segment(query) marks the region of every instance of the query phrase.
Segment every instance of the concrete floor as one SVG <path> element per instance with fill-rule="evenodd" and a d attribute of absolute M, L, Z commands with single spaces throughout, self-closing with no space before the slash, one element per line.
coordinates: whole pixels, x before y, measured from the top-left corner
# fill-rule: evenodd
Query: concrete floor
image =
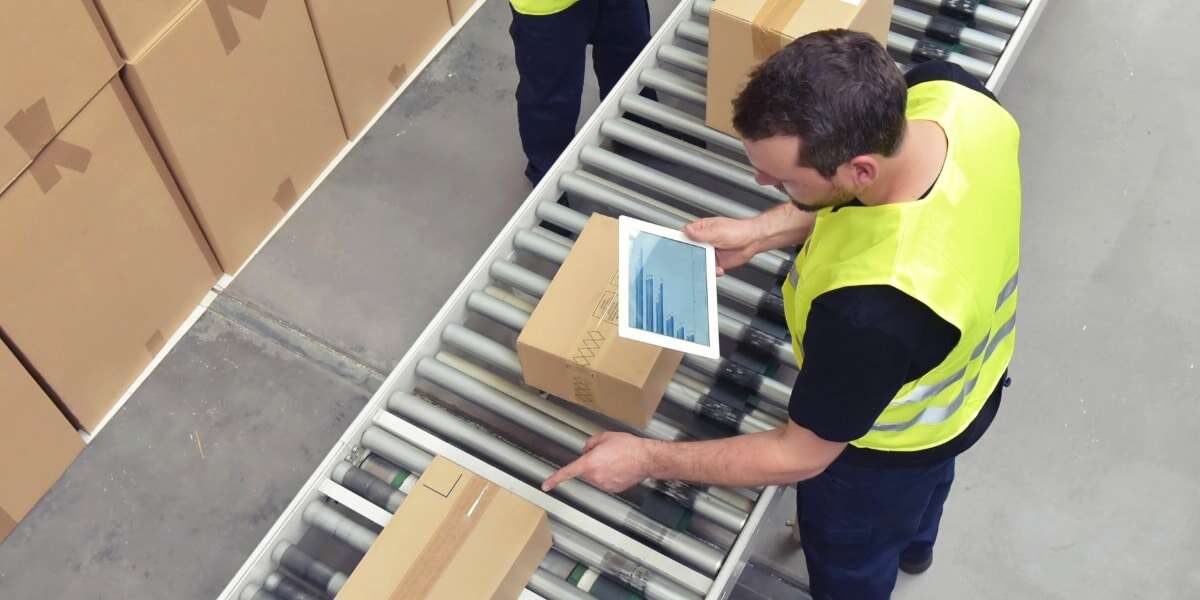
<path fill-rule="evenodd" d="M 1200 598 L 1200 512 L 1200 457 L 1187 442 L 1200 428 L 1199 398 L 1200 322 L 1193 297 L 1200 288 L 1200 246 L 1189 227 L 1200 215 L 1191 198 L 1200 185 L 1198 48 L 1188 41 L 1200 6 L 1178 0 L 1153 3 L 1052 1 L 1000 97 L 1022 123 L 1026 199 L 1019 349 L 1006 402 L 988 438 L 962 458 L 934 569 L 920 578 L 901 577 L 895 598 Z M 514 82 L 505 0 L 491 0 L 206 314 L 9 539 L 0 546 L 0 598 L 212 598 L 219 592 L 330 446 L 529 191 L 515 129 Z M 771 570 L 804 580 L 799 552 L 787 540 L 787 499 L 773 510 L 756 543 L 756 559 L 737 595 L 750 600 L 798 595 Z M 658 21 L 670 9 L 666 0 L 652 2 Z"/>

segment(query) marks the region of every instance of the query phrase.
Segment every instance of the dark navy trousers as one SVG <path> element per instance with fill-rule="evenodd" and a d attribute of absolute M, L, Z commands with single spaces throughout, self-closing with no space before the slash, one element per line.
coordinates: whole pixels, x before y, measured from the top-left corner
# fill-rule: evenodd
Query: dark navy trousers
<path fill-rule="evenodd" d="M 894 587 L 901 558 L 917 564 L 931 554 L 943 508 L 954 478 L 954 462 L 952 458 L 932 466 L 911 468 L 866 467 L 836 461 L 821 475 L 797 484 L 797 505 L 802 546 L 805 553 L 812 593 L 814 600 L 886 600 Z"/>
<path fill-rule="evenodd" d="M 602 98 L 608 93 L 651 38 L 649 11 L 646 0 L 580 0 L 569 8 L 556 14 L 540 16 L 521 15 L 514 10 L 510 33 L 514 43 L 516 63 L 520 79 L 516 94 L 520 135 L 528 163 L 525 175 L 536 185 L 573 138 L 579 114 L 584 78 L 587 45 L 592 45 L 594 68 Z"/>

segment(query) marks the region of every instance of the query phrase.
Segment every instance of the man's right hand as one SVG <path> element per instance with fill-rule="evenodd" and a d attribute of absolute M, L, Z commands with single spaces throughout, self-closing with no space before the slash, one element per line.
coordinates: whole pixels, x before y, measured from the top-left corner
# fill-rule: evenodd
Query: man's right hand
<path fill-rule="evenodd" d="M 683 232 L 692 240 L 713 245 L 716 249 L 717 275 L 722 276 L 727 271 L 743 265 L 759 252 L 757 248 L 761 235 L 755 222 L 745 219 L 741 220 L 722 217 L 713 217 L 698 220 L 685 226 Z"/>

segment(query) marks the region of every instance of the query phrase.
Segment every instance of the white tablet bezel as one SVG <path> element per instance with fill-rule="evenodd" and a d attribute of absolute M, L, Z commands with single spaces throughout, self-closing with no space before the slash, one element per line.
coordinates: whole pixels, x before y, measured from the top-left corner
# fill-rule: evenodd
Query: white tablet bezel
<path fill-rule="evenodd" d="M 671 229 L 625 216 L 620 216 L 618 220 L 619 242 L 618 298 L 619 302 L 618 327 L 618 336 L 658 346 L 715 359 L 720 359 L 716 281 L 716 259 L 714 247 L 709 244 L 701 243 L 690 239 L 680 231 Z M 630 269 L 628 265 L 630 245 L 634 235 L 644 233 L 692 245 L 704 249 L 706 266 L 706 286 L 708 297 L 708 318 L 709 344 L 705 345 L 647 331 L 633 327 L 628 321 Z"/>

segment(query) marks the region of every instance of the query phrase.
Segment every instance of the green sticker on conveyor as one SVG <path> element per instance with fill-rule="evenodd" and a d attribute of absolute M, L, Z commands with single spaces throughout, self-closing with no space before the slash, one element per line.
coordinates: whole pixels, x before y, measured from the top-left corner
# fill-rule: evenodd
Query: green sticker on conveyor
<path fill-rule="evenodd" d="M 391 487 L 396 489 L 400 489 L 404 482 L 411 474 L 403 469 L 399 469 L 396 475 L 390 483 Z"/>
<path fill-rule="evenodd" d="M 573 586 L 577 586 L 588 569 L 588 567 L 582 563 L 577 563 L 576 565 L 567 578 L 567 582 Z"/>

